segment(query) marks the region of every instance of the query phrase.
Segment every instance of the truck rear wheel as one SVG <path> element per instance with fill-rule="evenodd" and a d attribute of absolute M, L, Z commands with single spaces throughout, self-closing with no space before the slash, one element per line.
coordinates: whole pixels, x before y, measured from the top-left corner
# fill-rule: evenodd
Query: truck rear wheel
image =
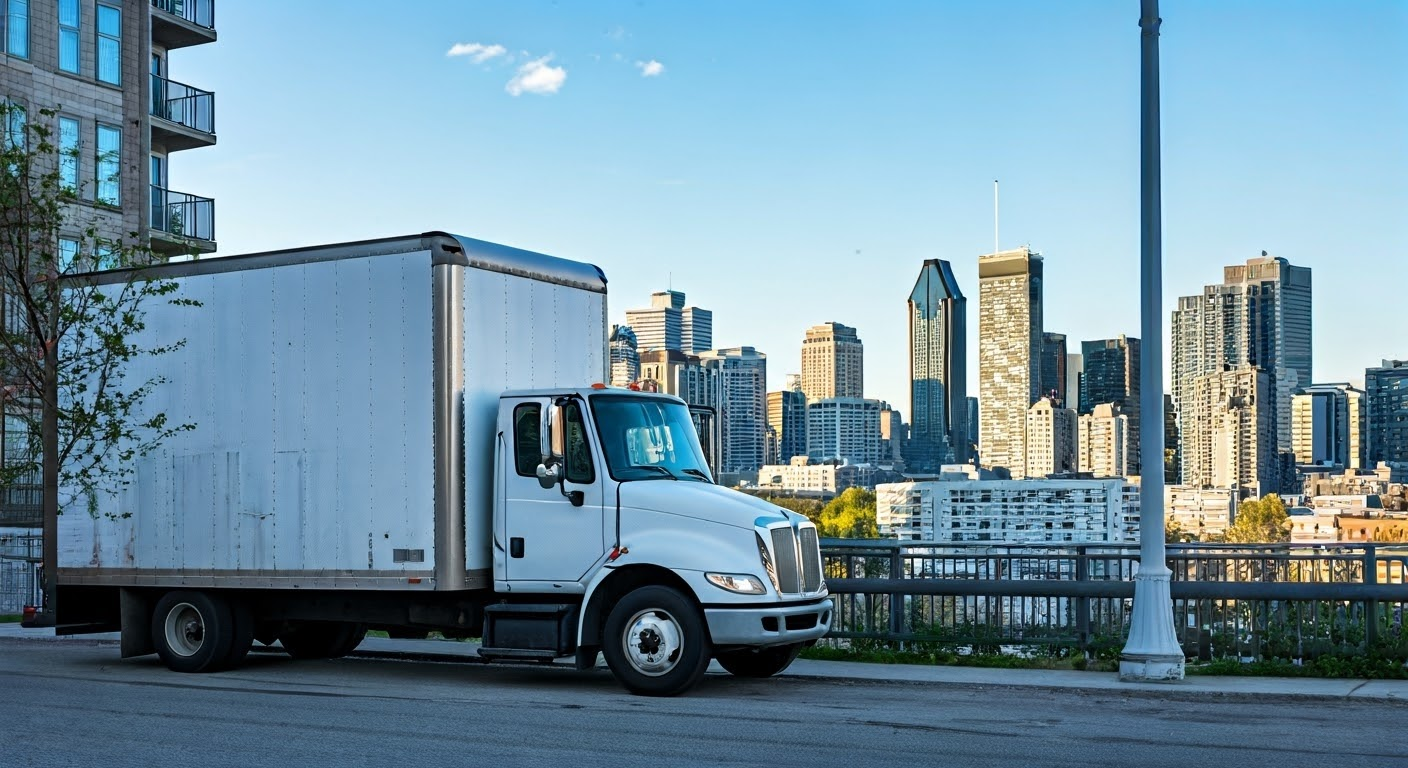
<path fill-rule="evenodd" d="M 703 619 L 696 605 L 677 591 L 664 586 L 646 586 L 628 593 L 612 609 L 605 624 L 602 649 L 609 667 L 620 682 L 632 693 L 653 696 L 673 696 L 684 692 L 695 685 L 704 675 L 711 657 L 711 648 Z"/>
<path fill-rule="evenodd" d="M 365 625 L 343 622 L 293 622 L 278 638 L 285 651 L 294 659 L 315 659 L 340 658 L 352 652 L 364 639 L 367 631 Z"/>
<path fill-rule="evenodd" d="M 152 637 L 158 655 L 168 668 L 176 672 L 197 673 L 217 671 L 224 668 L 230 661 L 235 632 L 234 617 L 226 600 L 220 597 L 200 592 L 179 591 L 165 594 L 157 601 L 152 620 Z"/>
<path fill-rule="evenodd" d="M 760 649 L 747 649 L 720 653 L 715 656 L 720 665 L 734 676 L 753 678 L 765 678 L 778 674 L 786 669 L 797 657 L 802 647 L 801 643 Z"/>

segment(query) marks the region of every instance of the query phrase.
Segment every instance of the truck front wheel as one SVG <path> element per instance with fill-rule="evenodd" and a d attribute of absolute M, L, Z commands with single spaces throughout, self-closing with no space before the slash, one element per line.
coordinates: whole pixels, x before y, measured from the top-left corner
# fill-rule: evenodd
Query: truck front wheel
<path fill-rule="evenodd" d="M 719 653 L 716 658 L 721 666 L 735 676 L 753 678 L 765 678 L 781 673 L 796 659 L 802 647 L 802 643 L 767 648 L 739 650 Z"/>
<path fill-rule="evenodd" d="M 684 692 L 696 684 L 705 673 L 711 656 L 711 648 L 702 616 L 694 603 L 674 589 L 661 586 L 646 586 L 628 593 L 612 609 L 605 624 L 602 650 L 609 667 L 620 682 L 634 694 L 654 696 L 673 696 Z"/>
<path fill-rule="evenodd" d="M 165 594 L 157 601 L 152 620 L 152 636 L 158 656 L 173 671 L 191 673 L 212 672 L 224 668 L 231 660 L 236 631 L 234 615 L 228 604 L 223 598 L 200 592 L 177 591 Z"/>

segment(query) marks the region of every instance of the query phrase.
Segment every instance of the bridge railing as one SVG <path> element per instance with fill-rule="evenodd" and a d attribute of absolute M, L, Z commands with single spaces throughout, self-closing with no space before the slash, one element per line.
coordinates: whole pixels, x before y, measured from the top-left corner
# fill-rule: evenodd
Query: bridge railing
<path fill-rule="evenodd" d="M 827 539 L 821 542 L 825 572 L 837 608 L 828 642 L 840 646 L 880 645 L 957 652 L 1009 652 L 1022 654 L 1113 653 L 1125 644 L 1134 591 L 1133 577 L 1138 571 L 1138 548 L 1131 545 L 1036 545 Z M 1168 545 L 1174 625 L 1188 658 L 1301 659 L 1372 652 L 1408 656 L 1408 633 L 1403 623 L 1408 594 L 1408 545 Z"/>

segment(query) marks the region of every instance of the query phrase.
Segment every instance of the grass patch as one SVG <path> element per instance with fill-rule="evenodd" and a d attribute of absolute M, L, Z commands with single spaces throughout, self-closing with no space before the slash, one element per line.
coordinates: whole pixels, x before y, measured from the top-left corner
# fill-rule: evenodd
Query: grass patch
<path fill-rule="evenodd" d="M 16 614 L 0 614 L 0 623 L 16 623 L 22 621 L 22 615 Z"/>
<path fill-rule="evenodd" d="M 1285 659 L 1265 659 L 1246 663 L 1232 657 L 1203 663 L 1186 665 L 1185 672 L 1190 675 L 1249 676 L 1391 679 L 1408 679 L 1408 668 L 1402 660 L 1369 654 L 1362 656 L 1344 657 L 1324 656 L 1298 663 Z"/>
<path fill-rule="evenodd" d="M 840 648 L 820 645 L 803 649 L 800 656 L 808 659 L 859 662 L 867 663 L 978 667 L 990 668 L 1106 671 L 1117 671 L 1119 662 L 1105 659 L 1088 660 L 1080 656 L 1041 655 L 1025 656 L 997 653 L 974 653 L 964 654 L 943 650 L 902 650 L 891 648 Z"/>

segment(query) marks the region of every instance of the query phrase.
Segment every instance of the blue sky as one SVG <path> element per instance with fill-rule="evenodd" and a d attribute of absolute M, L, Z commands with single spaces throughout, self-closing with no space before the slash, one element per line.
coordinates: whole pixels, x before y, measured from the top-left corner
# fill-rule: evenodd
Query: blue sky
<path fill-rule="evenodd" d="M 804 328 L 829 319 L 856 326 L 866 345 L 866 393 L 908 410 L 905 301 L 923 258 L 949 259 L 969 300 L 970 380 L 976 385 L 977 256 L 993 248 L 992 179 L 1001 179 L 1001 246 L 1030 245 L 1046 258 L 1046 328 L 1079 340 L 1138 334 L 1138 2 L 595 2 L 421 2 L 393 14 L 383 2 L 277 3 L 217 2 L 218 43 L 172 53 L 171 77 L 216 92 L 218 147 L 176 154 L 170 163 L 172 188 L 215 198 L 221 255 L 441 229 L 598 264 L 608 274 L 613 321 L 669 284 L 714 313 L 716 346 L 752 345 L 769 355 L 770 389 L 798 370 Z M 1408 120 L 1408 4 L 1397 0 L 1342 2 L 1164 1 L 1162 33 L 1165 308 L 1221 278 L 1221 267 L 1268 251 L 1314 270 L 1315 379 L 1356 381 L 1383 357 L 1408 358 L 1404 244 L 1408 242 Z"/>

